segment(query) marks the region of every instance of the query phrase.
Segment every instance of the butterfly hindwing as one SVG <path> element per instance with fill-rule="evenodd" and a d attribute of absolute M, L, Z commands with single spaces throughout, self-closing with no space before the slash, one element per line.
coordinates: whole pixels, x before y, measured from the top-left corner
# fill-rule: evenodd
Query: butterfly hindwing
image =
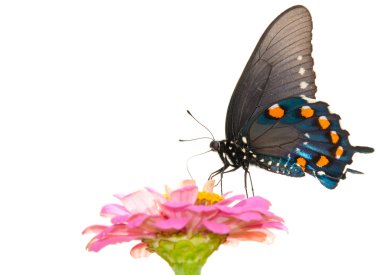
<path fill-rule="evenodd" d="M 352 157 L 355 152 L 365 152 L 368 148 L 351 146 L 348 140 L 348 132 L 342 129 L 339 123 L 340 116 L 331 113 L 326 103 L 313 100 L 303 97 L 296 97 L 283 100 L 268 107 L 256 118 L 248 121 L 242 131 L 242 135 L 247 137 L 250 146 L 254 152 L 263 156 L 288 160 L 290 164 L 296 163 L 301 167 L 303 171 L 317 177 L 327 188 L 335 188 L 339 179 L 344 178 L 345 166 L 352 162 Z"/>

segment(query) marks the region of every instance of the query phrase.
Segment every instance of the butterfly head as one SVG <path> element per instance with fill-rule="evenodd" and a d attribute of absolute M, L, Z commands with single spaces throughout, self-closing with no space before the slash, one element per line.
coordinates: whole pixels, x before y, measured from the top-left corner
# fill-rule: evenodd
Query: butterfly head
<path fill-rule="evenodd" d="M 221 143 L 219 141 L 213 140 L 210 142 L 210 147 L 212 151 L 220 152 L 218 151 L 220 151 Z"/>

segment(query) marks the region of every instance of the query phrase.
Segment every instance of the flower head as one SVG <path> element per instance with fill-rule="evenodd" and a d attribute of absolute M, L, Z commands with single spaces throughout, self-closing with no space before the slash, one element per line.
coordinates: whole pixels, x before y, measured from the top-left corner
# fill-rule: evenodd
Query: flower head
<path fill-rule="evenodd" d="M 161 235 L 184 234 L 190 237 L 199 233 L 225 235 L 226 240 L 251 240 L 263 242 L 272 239 L 273 235 L 267 230 L 271 228 L 286 229 L 281 218 L 268 211 L 270 204 L 267 200 L 258 196 L 247 198 L 243 195 L 222 197 L 209 190 L 214 181 L 207 182 L 203 191 L 199 191 L 194 181 L 184 181 L 178 189 L 168 191 L 168 195 L 162 195 L 149 188 L 125 196 L 115 195 L 123 204 L 110 204 L 103 207 L 100 215 L 111 218 L 112 226 L 93 225 L 85 229 L 83 233 L 98 233 L 89 243 L 87 247 L 89 251 L 97 251 L 110 244 L 135 240 L 145 240 L 154 239 Z"/>
<path fill-rule="evenodd" d="M 131 249 L 131 255 L 135 257 L 146 256 L 155 252 L 168 261 L 173 268 L 174 262 L 178 262 L 178 257 L 187 257 L 187 253 L 193 253 L 190 257 L 197 255 L 197 261 L 203 265 L 209 255 L 218 248 L 220 244 L 231 241 L 248 240 L 262 242 L 270 242 L 274 236 L 268 229 L 286 229 L 282 219 L 269 211 L 270 202 L 259 196 L 247 198 L 243 195 L 227 196 L 220 196 L 212 192 L 215 181 L 208 181 L 200 192 L 194 181 L 188 180 L 181 183 L 180 187 L 173 190 L 167 188 L 165 196 L 149 188 L 125 196 L 116 195 L 122 204 L 110 204 L 103 206 L 100 215 L 111 218 L 111 225 L 93 225 L 85 229 L 83 233 L 97 233 L 88 244 L 87 249 L 91 251 L 98 251 L 107 245 L 135 240 L 142 241 Z M 193 247 L 198 252 L 194 254 L 189 247 Z"/>

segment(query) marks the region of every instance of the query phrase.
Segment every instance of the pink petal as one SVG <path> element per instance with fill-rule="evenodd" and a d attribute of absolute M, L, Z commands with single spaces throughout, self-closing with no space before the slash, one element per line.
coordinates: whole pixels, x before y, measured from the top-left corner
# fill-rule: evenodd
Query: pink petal
<path fill-rule="evenodd" d="M 196 184 L 194 180 L 185 180 L 180 183 L 180 187 L 191 186 L 196 186 Z"/>
<path fill-rule="evenodd" d="M 125 223 L 130 219 L 131 215 L 120 215 L 122 216 L 117 216 L 112 218 L 111 221 L 114 224 L 118 224 Z"/>
<path fill-rule="evenodd" d="M 139 213 L 131 216 L 132 215 L 120 216 L 114 217 L 111 221 L 112 223 L 117 224 L 125 223 L 127 224 L 129 228 L 138 227 L 150 216 L 143 213 Z"/>
<path fill-rule="evenodd" d="M 242 221 L 248 222 L 253 221 L 260 221 L 264 218 L 259 213 L 249 212 L 239 214 L 231 216 Z"/>
<path fill-rule="evenodd" d="M 120 205 L 114 204 L 108 204 L 103 207 L 101 211 L 101 216 L 108 217 L 112 217 L 122 215 L 126 215 L 130 214 L 125 208 L 125 207 Z"/>
<path fill-rule="evenodd" d="M 203 215 L 192 215 L 190 219 L 189 220 L 188 224 L 186 226 L 187 234 L 191 236 L 192 235 L 196 233 L 194 232 L 199 232 L 202 227 L 202 230 L 204 226 L 203 226 L 202 222 L 205 218 L 204 219 Z"/>
<path fill-rule="evenodd" d="M 213 191 L 215 184 L 215 180 L 209 180 L 204 184 L 203 188 L 203 191 L 206 192 L 213 193 Z"/>
<path fill-rule="evenodd" d="M 90 226 L 83 230 L 82 234 L 97 233 L 101 232 L 107 228 L 107 226 L 99 225 L 93 225 L 91 226 Z"/>
<path fill-rule="evenodd" d="M 268 222 L 264 223 L 262 227 L 265 228 L 273 228 L 281 230 L 288 231 L 288 229 L 285 225 L 280 222 L 276 222 L 272 221 L 273 222 Z"/>
<path fill-rule="evenodd" d="M 239 245 L 239 241 L 238 239 L 230 238 L 228 237 L 224 243 L 222 244 L 231 246 L 236 247 L 237 247 L 238 243 Z"/>
<path fill-rule="evenodd" d="M 123 194 L 114 194 L 113 196 L 119 199 L 120 200 L 121 200 L 127 195 Z"/>
<path fill-rule="evenodd" d="M 246 198 L 245 195 L 234 195 L 234 196 L 227 198 L 226 198 L 222 200 L 215 204 L 218 205 L 228 205 L 237 200 L 244 200 Z"/>
<path fill-rule="evenodd" d="M 227 198 L 231 193 L 232 195 L 232 191 L 228 191 L 228 192 L 222 194 L 222 196 L 224 199 Z M 245 199 L 245 196 L 244 197 Z"/>
<path fill-rule="evenodd" d="M 176 203 L 176 202 L 180 202 L 185 203 L 183 202 L 194 204 L 197 198 L 198 194 L 198 190 L 197 186 L 193 185 L 189 185 L 173 191 L 169 194 L 169 198 L 168 201 Z"/>
<path fill-rule="evenodd" d="M 161 212 L 162 210 L 161 216 L 165 216 L 170 218 L 173 217 L 179 218 L 180 217 L 186 216 L 188 215 L 188 211 L 185 210 L 191 205 L 188 203 L 164 203 L 166 204 L 161 205 Z"/>
<path fill-rule="evenodd" d="M 172 229 L 179 230 L 184 228 L 188 222 L 189 219 L 185 218 L 170 218 L 172 219 L 168 219 L 159 221 L 158 220 L 155 224 L 157 227 L 163 230 L 167 230 Z"/>
<path fill-rule="evenodd" d="M 181 211 L 186 208 L 192 205 L 186 202 L 168 202 L 160 206 L 164 209 L 169 209 L 173 211 Z"/>
<path fill-rule="evenodd" d="M 246 211 L 248 210 L 241 207 L 230 207 L 222 205 L 219 205 L 215 204 L 215 207 L 222 212 L 226 214 L 236 214 L 236 215 L 244 212 L 248 212 Z"/>
<path fill-rule="evenodd" d="M 245 231 L 231 232 L 228 237 L 230 239 L 237 239 L 241 241 L 252 241 L 263 242 L 267 242 L 273 239 L 274 237 L 274 235 L 270 232 L 266 230 L 255 230 L 253 231 Z"/>
<path fill-rule="evenodd" d="M 148 187 L 146 187 L 144 188 L 154 196 L 154 200 L 161 204 L 161 203 L 165 203 L 163 202 L 167 201 L 167 198 L 165 196 L 160 193 L 159 193 L 153 189 Z"/>
<path fill-rule="evenodd" d="M 260 213 L 268 218 L 279 218 L 281 221 L 281 218 L 277 217 L 271 212 L 266 210 L 260 209 L 255 209 L 257 210 L 253 210 Z"/>
<path fill-rule="evenodd" d="M 128 220 L 128 227 L 131 228 L 142 226 L 140 225 L 145 222 L 149 217 L 148 215 L 144 214 L 137 214 L 133 216 Z"/>
<path fill-rule="evenodd" d="M 212 205 L 206 205 L 208 206 L 202 205 L 190 205 L 187 209 L 190 211 L 198 213 L 207 213 L 218 212 L 218 209 Z"/>
<path fill-rule="evenodd" d="M 133 235 L 121 236 L 115 235 L 117 236 L 108 236 L 102 239 L 93 238 L 88 244 L 87 247 L 88 250 L 97 252 L 106 246 L 111 244 L 115 244 L 124 242 L 128 242 L 132 240 L 137 240 L 142 238 L 146 236 L 144 235 Z"/>
<path fill-rule="evenodd" d="M 128 233 L 128 229 L 126 225 L 124 224 L 115 224 L 117 225 L 112 225 L 107 227 L 102 231 L 95 236 L 96 238 L 101 239 L 107 237 L 107 235 L 127 235 Z"/>
<path fill-rule="evenodd" d="M 230 232 L 230 228 L 227 225 L 211 221 L 209 221 L 205 220 L 204 222 L 203 220 L 203 225 L 210 231 L 217 234 L 227 234 Z"/>
<path fill-rule="evenodd" d="M 152 253 L 147 250 L 148 245 L 144 243 L 140 243 L 136 245 L 131 249 L 130 253 L 132 257 L 137 258 L 146 257 L 152 254 Z"/>
<path fill-rule="evenodd" d="M 240 207 L 249 208 L 250 210 L 254 210 L 263 211 L 268 210 L 270 206 L 271 205 L 269 201 L 261 197 L 257 196 L 253 197 L 251 197 L 244 200 L 243 200 L 234 206 L 235 207 Z"/>
<path fill-rule="evenodd" d="M 194 186 L 196 185 L 194 180 L 185 180 L 177 184 L 177 186 L 173 188 L 174 187 L 167 185 L 165 185 L 165 190 L 167 195 L 168 193 L 169 197 L 170 195 L 173 191 L 174 190 L 176 190 L 182 188 L 186 186 Z"/>
<path fill-rule="evenodd" d="M 158 214 L 158 210 L 157 201 L 155 200 L 156 196 L 156 195 L 146 190 L 141 190 L 136 192 L 135 192 L 123 197 L 121 200 L 128 211 L 133 214 L 138 213 L 143 213 Z"/>

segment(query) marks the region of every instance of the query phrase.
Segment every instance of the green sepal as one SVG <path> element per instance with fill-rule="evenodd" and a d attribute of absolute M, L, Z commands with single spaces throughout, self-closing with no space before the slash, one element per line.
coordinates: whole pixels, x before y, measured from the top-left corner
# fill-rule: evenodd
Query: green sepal
<path fill-rule="evenodd" d="M 220 244 L 224 243 L 226 239 L 226 235 L 208 234 L 203 234 L 199 233 L 190 237 L 184 234 L 177 234 L 166 237 L 164 236 L 160 236 L 154 239 L 147 239 L 143 241 L 148 245 L 148 251 L 156 253 L 166 261 L 167 261 L 174 271 L 176 275 L 199 275 L 203 266 L 211 254 L 219 248 Z"/>

